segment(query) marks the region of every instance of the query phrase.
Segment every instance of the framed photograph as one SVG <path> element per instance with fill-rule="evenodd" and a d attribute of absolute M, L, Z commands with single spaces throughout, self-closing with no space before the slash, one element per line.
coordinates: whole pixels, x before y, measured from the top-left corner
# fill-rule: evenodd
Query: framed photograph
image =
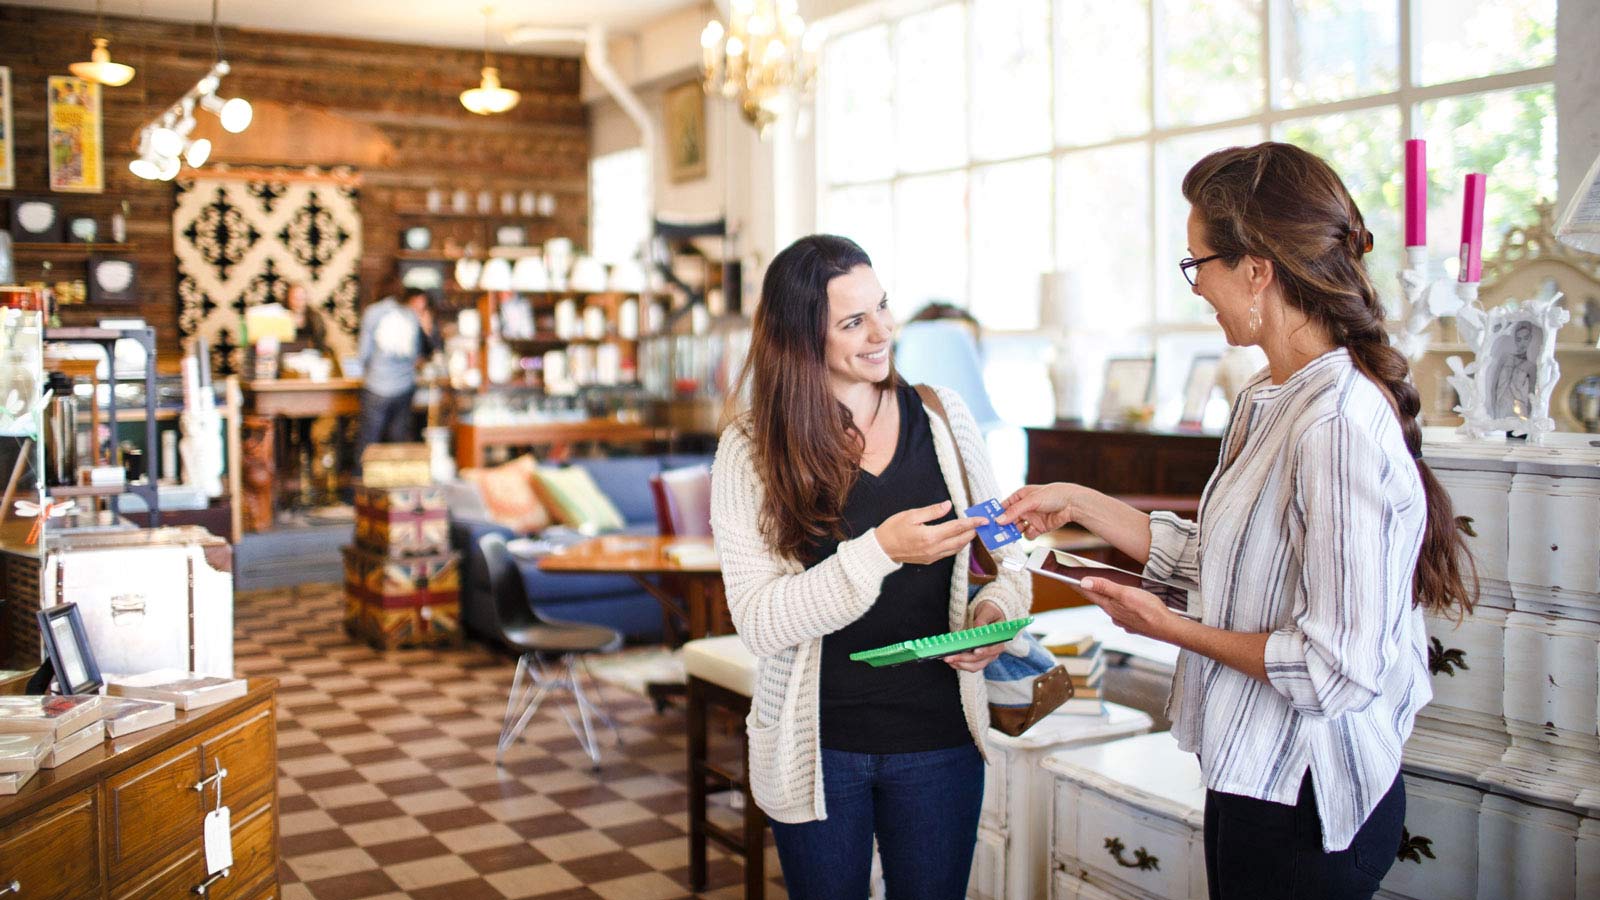
<path fill-rule="evenodd" d="M 16 243 L 62 243 L 64 238 L 65 225 L 55 200 L 47 197 L 13 196 L 9 203 L 9 230 Z"/>
<path fill-rule="evenodd" d="M 87 287 L 88 301 L 95 303 L 131 303 L 138 301 L 137 284 L 137 268 L 134 259 L 111 255 L 94 255 L 89 258 L 87 265 L 88 283 Z"/>
<path fill-rule="evenodd" d="M 527 232 L 525 227 L 517 224 L 506 224 L 495 228 L 495 245 L 506 247 L 521 247 L 527 244 Z"/>
<path fill-rule="evenodd" d="M 424 226 L 412 226 L 401 230 L 401 246 L 403 250 L 422 251 L 429 249 L 432 243 L 431 230 Z"/>
<path fill-rule="evenodd" d="M 664 97 L 664 136 L 670 181 L 674 183 L 681 183 L 705 177 L 707 172 L 705 102 L 703 89 L 699 81 L 691 81 L 669 89 Z"/>
<path fill-rule="evenodd" d="M 103 682 L 84 628 L 80 610 L 75 603 L 67 603 L 39 610 L 36 614 L 47 655 L 53 667 L 60 692 L 64 694 L 84 694 L 97 693 Z"/>
<path fill-rule="evenodd" d="M 447 274 L 447 263 L 441 260 L 413 260 L 403 259 L 397 261 L 397 275 L 403 287 L 423 290 L 437 293 L 444 290 Z"/>
<path fill-rule="evenodd" d="M 1179 422 L 1180 427 L 1197 428 L 1202 426 L 1206 407 L 1217 388 L 1217 377 L 1220 364 L 1220 355 L 1203 354 L 1193 357 L 1184 391 L 1184 400 Z"/>
<path fill-rule="evenodd" d="M 98 228 L 96 219 L 90 216 L 75 216 L 68 219 L 65 230 L 65 236 L 70 243 L 80 243 L 91 244 L 97 242 Z"/>
<path fill-rule="evenodd" d="M 1149 404 L 1155 366 L 1155 357 L 1108 358 L 1099 410 L 1099 421 L 1109 423 L 1129 422 L 1139 418 L 1138 412 Z"/>
<path fill-rule="evenodd" d="M 1549 415 L 1550 399 L 1561 374 L 1555 358 L 1556 336 L 1571 314 L 1559 305 L 1560 293 L 1529 301 L 1510 301 L 1485 312 L 1474 305 L 1464 306 L 1456 315 L 1459 334 L 1474 352 L 1474 359 L 1465 365 L 1459 355 L 1445 360 L 1452 373 L 1446 378 L 1462 400 L 1455 410 L 1466 419 L 1458 432 L 1478 439 L 1502 432 L 1535 437 L 1555 430 L 1555 422 Z"/>
<path fill-rule="evenodd" d="M 49 76 L 47 90 L 47 142 L 50 189 L 54 192 L 101 193 L 104 189 L 100 84 L 68 76 Z"/>
<path fill-rule="evenodd" d="M 12 119 L 12 99 L 11 72 L 9 67 L 0 66 L 0 189 L 11 189 L 15 188 L 14 139 Z"/>

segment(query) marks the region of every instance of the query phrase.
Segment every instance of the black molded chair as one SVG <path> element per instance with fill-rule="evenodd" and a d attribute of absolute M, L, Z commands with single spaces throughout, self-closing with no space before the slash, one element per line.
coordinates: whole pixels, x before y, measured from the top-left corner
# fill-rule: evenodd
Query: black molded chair
<path fill-rule="evenodd" d="M 494 600 L 496 630 L 502 642 L 520 653 L 497 749 L 496 762 L 501 764 L 507 751 L 526 728 L 544 699 L 553 691 L 569 691 L 579 716 L 576 721 L 565 707 L 561 712 L 596 769 L 601 763 L 593 722 L 596 718 L 608 725 L 619 744 L 622 739 L 613 719 L 599 703 L 599 691 L 586 662 L 588 654 L 613 652 L 623 645 L 622 633 L 609 627 L 585 623 L 566 622 L 545 618 L 527 601 L 503 535 L 487 534 L 478 541 L 488 571 L 489 587 Z M 582 683 L 584 675 L 595 687 L 592 699 Z M 544 658 L 556 656 L 560 662 L 548 668 Z"/>

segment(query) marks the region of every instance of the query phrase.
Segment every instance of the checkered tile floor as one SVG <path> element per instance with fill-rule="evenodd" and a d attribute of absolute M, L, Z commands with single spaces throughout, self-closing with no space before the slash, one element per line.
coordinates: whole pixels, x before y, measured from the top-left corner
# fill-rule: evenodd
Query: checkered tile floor
<path fill-rule="evenodd" d="M 593 772 L 557 707 L 544 706 L 501 769 L 493 759 L 515 661 L 478 647 L 380 652 L 348 638 L 342 628 L 340 590 L 321 585 L 240 593 L 236 601 L 236 665 L 241 674 L 279 678 L 280 884 L 284 900 L 364 898 L 598 898 L 628 900 L 689 897 L 683 713 L 675 709 L 659 715 L 641 699 L 609 688 L 601 694 L 620 725 L 623 746 L 603 737 L 603 767 Z M 742 863 L 712 846 L 707 898 L 742 898 Z M 768 897 L 784 898 L 775 851 L 767 847 Z"/>

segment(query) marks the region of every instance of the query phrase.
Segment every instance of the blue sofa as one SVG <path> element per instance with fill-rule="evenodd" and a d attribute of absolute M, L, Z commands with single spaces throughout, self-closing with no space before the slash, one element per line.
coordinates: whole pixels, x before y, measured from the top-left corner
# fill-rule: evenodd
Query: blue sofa
<path fill-rule="evenodd" d="M 663 639 L 662 607 L 627 576 L 550 574 L 540 570 L 536 561 L 517 559 L 516 563 L 527 598 L 543 615 L 564 620 L 602 624 L 620 630 L 630 642 L 656 642 Z M 587 470 L 601 491 L 613 502 L 626 524 L 619 533 L 653 535 L 658 532 L 655 507 L 649 484 L 650 476 L 663 470 L 711 463 L 711 456 L 671 454 L 577 460 L 573 464 Z M 461 612 L 463 627 L 469 634 L 492 642 L 497 640 L 486 565 L 477 541 L 486 534 L 497 533 L 511 539 L 518 536 L 510 528 L 451 510 L 451 541 L 462 559 Z"/>

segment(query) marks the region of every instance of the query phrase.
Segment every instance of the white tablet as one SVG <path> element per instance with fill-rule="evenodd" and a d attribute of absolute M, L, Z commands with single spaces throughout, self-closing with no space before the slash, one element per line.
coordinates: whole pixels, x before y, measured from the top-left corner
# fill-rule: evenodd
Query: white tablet
<path fill-rule="evenodd" d="M 1041 547 L 1034 550 L 1027 559 L 1026 568 L 1040 575 L 1080 588 L 1083 578 L 1100 578 L 1117 583 L 1142 589 L 1160 598 L 1170 610 L 1192 618 L 1199 617 L 1189 609 L 1189 589 L 1181 585 L 1132 572 L 1068 552 Z"/>

